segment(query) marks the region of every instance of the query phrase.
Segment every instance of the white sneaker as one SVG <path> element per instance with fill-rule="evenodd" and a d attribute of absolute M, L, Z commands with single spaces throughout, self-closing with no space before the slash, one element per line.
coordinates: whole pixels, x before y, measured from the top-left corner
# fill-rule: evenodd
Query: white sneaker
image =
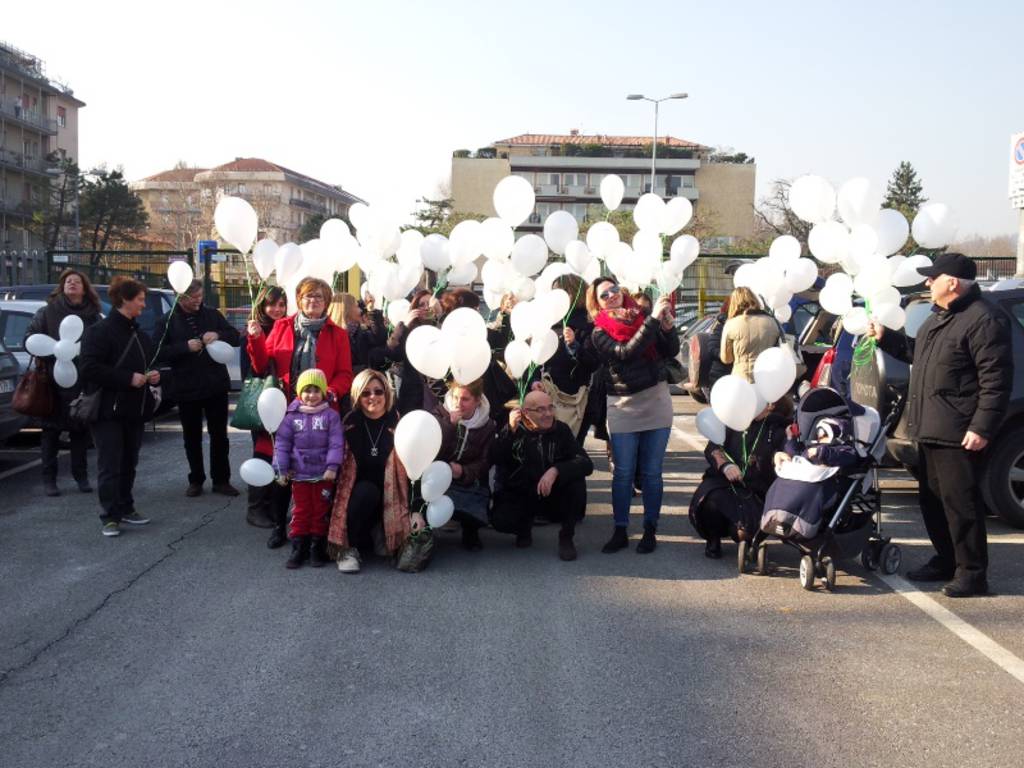
<path fill-rule="evenodd" d="M 356 548 L 348 548 L 338 561 L 338 570 L 343 573 L 359 573 L 361 564 L 359 553 Z"/>

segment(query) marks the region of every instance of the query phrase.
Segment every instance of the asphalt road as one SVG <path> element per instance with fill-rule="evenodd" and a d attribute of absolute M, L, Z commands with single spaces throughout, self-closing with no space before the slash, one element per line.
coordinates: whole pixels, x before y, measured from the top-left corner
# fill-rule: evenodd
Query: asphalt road
<path fill-rule="evenodd" d="M 137 486 L 138 505 L 154 522 L 113 540 L 100 537 L 95 496 L 42 497 L 36 469 L 4 476 L 20 458 L 0 453 L 0 661 L 0 763 L 6 768 L 53 766 L 699 766 L 1020 766 L 1024 686 L 1024 533 L 991 522 L 991 581 L 999 595 L 960 603 L 848 565 L 834 594 L 798 587 L 795 553 L 773 543 L 774 576 L 737 576 L 731 544 L 721 561 L 708 561 L 686 518 L 686 507 L 703 467 L 688 400 L 677 398 L 677 427 L 669 448 L 666 507 L 655 554 L 598 552 L 611 529 L 609 477 L 599 450 L 587 519 L 578 531 L 579 561 L 564 564 L 555 557 L 556 529 L 539 528 L 532 550 L 514 550 L 511 539 L 486 530 L 483 553 L 463 553 L 455 533 L 444 534 L 434 562 L 424 574 L 402 574 L 375 560 L 356 577 L 332 569 L 285 571 L 285 550 L 266 550 L 266 533 L 244 524 L 244 498 L 186 497 L 180 433 L 168 422 L 146 436 Z M 886 480 L 886 522 L 904 546 L 904 570 L 929 556 L 912 489 L 904 474 Z M 251 451 L 248 434 L 232 434 L 232 463 L 236 467 Z"/>

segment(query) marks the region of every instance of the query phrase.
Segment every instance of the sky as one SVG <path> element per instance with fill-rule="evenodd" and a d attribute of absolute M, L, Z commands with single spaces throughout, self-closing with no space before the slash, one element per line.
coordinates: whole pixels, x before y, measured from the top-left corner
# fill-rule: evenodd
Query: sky
<path fill-rule="evenodd" d="M 686 90 L 689 99 L 662 104 L 659 132 L 756 156 L 758 198 L 766 194 L 773 180 L 817 172 L 837 184 L 862 175 L 882 187 L 902 159 L 915 165 L 929 199 L 950 204 L 959 216 L 961 236 L 1012 234 L 1018 224 L 1007 198 L 1010 133 L 1024 130 L 1019 5 L 1008 1 L 770 2 L 651 0 L 645 3 L 586 2 L 388 1 L 107 2 L 51 0 L 44 11 L 28 3 L 4 5 L 0 38 L 45 60 L 48 74 L 68 83 L 87 105 L 80 113 L 80 165 L 123 166 L 128 179 L 144 178 L 184 160 L 204 168 L 247 156 L 264 158 L 346 189 L 374 204 L 408 214 L 450 176 L 450 153 L 526 132 L 651 135 L 652 105 L 624 100 L 633 91 L 656 97 Z"/>

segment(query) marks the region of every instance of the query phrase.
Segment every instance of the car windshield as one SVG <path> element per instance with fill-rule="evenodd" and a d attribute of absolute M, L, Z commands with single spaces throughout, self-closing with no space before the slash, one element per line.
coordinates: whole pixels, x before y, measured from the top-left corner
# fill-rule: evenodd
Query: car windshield
<path fill-rule="evenodd" d="M 906 335 L 912 338 L 916 338 L 917 332 L 929 315 L 932 307 L 931 302 L 926 300 L 921 300 L 910 303 L 906 308 L 906 312 L 905 331 Z"/>

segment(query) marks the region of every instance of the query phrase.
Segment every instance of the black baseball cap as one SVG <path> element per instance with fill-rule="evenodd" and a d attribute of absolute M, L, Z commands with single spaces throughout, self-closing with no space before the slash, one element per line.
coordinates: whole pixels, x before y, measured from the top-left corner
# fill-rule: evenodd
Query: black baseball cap
<path fill-rule="evenodd" d="M 973 260 L 963 254 L 955 253 L 944 253 L 934 258 L 932 268 L 918 268 L 917 273 L 928 278 L 935 278 L 941 275 L 946 275 L 967 280 L 975 280 L 977 273 L 977 265 Z"/>

